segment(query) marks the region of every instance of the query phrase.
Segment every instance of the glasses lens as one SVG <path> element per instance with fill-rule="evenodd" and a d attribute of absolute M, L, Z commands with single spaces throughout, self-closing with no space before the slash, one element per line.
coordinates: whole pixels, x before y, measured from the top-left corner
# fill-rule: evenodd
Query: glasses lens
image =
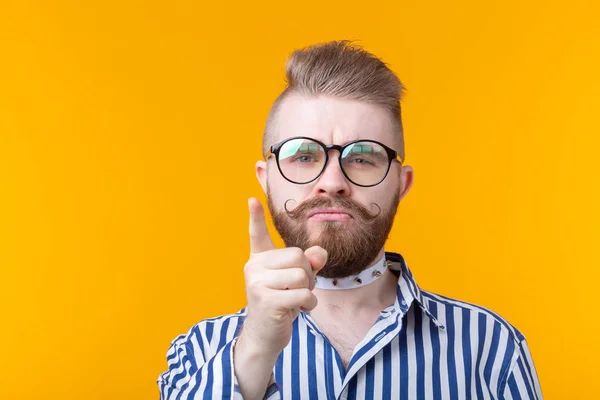
<path fill-rule="evenodd" d="M 278 155 L 278 161 L 281 172 L 288 180 L 298 183 L 306 183 L 315 179 L 321 172 L 324 166 L 326 157 L 324 149 L 320 144 L 308 139 L 292 139 L 283 144 Z"/>
<path fill-rule="evenodd" d="M 375 142 L 364 141 L 355 143 L 344 149 L 341 158 L 341 165 L 350 180 L 359 185 L 364 185 L 366 186 L 378 184 L 385 176 L 389 167 L 389 159 L 387 153 L 383 147 Z"/>

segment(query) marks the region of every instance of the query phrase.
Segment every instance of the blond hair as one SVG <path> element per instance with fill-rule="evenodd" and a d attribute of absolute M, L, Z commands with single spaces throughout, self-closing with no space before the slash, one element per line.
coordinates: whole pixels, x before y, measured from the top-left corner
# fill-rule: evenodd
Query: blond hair
<path fill-rule="evenodd" d="M 286 76 L 287 86 L 274 102 L 268 116 L 263 138 L 263 154 L 267 153 L 271 143 L 274 120 L 281 103 L 290 93 L 296 93 L 309 97 L 324 95 L 341 98 L 363 101 L 381 106 L 388 112 L 400 136 L 401 149 L 396 149 L 404 160 L 404 145 L 400 101 L 403 95 L 405 88 L 397 77 L 382 60 L 349 41 L 343 40 L 318 44 L 294 51 L 286 62 Z"/>

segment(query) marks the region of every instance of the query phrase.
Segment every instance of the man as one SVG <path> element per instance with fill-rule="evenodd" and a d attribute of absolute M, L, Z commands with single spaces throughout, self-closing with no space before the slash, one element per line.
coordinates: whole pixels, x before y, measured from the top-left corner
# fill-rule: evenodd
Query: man
<path fill-rule="evenodd" d="M 203 399 L 208 398 L 281 399 L 538 399 L 543 397 L 525 337 L 501 317 L 484 308 L 423 291 L 417 285 L 401 254 L 384 252 L 384 244 L 392 226 L 397 207 L 413 183 L 413 168 L 403 164 L 404 146 L 400 107 L 403 88 L 397 77 L 375 56 L 343 40 L 310 47 L 294 52 L 286 64 L 288 86 L 275 102 L 268 117 L 263 142 L 264 160 L 256 163 L 256 174 L 267 197 L 274 224 L 287 247 L 277 250 L 270 240 L 261 203 L 253 198 L 249 199 L 251 256 L 245 267 L 247 307 L 237 313 L 203 321 L 173 341 L 167 355 L 169 369 L 157 379 L 162 399 Z"/>

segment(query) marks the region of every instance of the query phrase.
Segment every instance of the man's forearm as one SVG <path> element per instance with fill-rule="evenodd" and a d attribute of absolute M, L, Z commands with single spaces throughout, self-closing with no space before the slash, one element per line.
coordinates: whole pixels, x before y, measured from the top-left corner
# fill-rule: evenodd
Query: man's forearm
<path fill-rule="evenodd" d="M 234 359 L 234 369 L 239 388 L 242 395 L 245 400 L 263 400 L 269 385 L 278 354 L 267 354 L 263 351 L 250 339 L 245 337 L 242 331 L 233 349 Z"/>

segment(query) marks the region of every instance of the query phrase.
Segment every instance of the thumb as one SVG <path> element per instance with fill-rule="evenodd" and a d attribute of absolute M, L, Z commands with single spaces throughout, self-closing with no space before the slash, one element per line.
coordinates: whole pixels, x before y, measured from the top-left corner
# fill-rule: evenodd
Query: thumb
<path fill-rule="evenodd" d="M 326 263 L 328 258 L 328 254 L 326 250 L 319 246 L 314 246 L 307 249 L 304 253 L 308 260 L 311 265 L 312 270 L 315 274 L 324 267 Z"/>
<path fill-rule="evenodd" d="M 317 272 L 324 267 L 328 258 L 328 254 L 326 250 L 319 246 L 313 246 L 305 250 L 304 254 L 308 259 L 314 272 Z"/>

